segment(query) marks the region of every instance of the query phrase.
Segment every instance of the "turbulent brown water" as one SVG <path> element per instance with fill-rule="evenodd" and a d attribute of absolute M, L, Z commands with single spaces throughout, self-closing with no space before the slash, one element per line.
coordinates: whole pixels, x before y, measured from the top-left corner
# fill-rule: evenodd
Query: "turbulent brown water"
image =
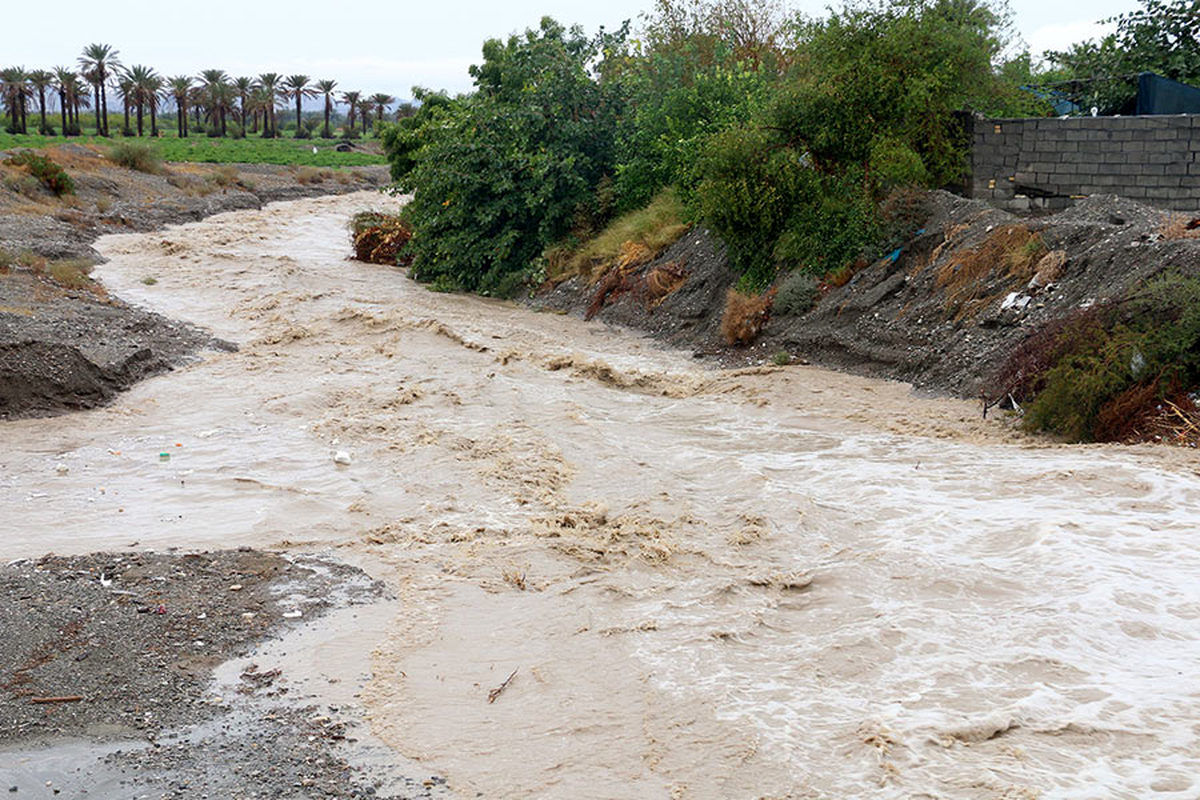
<path fill-rule="evenodd" d="M 1053 447 L 1023 439 L 963 402 L 914 398 L 904 386 L 798 367 L 719 372 L 618 329 L 475 298 L 430 293 L 388 269 L 346 261 L 348 215 L 396 201 L 366 193 L 280 204 L 147 235 L 108 236 L 98 247 L 112 261 L 97 271 L 112 293 L 203 326 L 242 347 L 139 385 L 108 409 L 3 425 L 0 557 L 137 547 L 329 549 L 385 580 L 399 599 L 383 619 L 340 616 L 330 641 L 292 655 L 314 674 L 339 662 L 371 665 L 357 696 L 380 739 L 448 779 L 462 797 L 645 798 L 858 797 L 1196 797 L 1200 792 L 1200 579 L 1200 478 L 1187 457 L 1135 449 Z M 493 704 L 487 696 L 517 671 Z M 337 683 L 339 703 L 355 695 Z"/>

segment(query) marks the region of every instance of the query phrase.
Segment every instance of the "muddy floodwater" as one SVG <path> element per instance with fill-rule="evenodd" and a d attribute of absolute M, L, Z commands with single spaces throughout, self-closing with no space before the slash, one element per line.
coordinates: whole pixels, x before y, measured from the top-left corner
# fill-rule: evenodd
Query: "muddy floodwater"
<path fill-rule="evenodd" d="M 57 418 L 3 423 L 0 559 L 111 549 L 252 547 L 333 554 L 384 581 L 396 599 L 382 614 L 337 617 L 329 636 L 297 641 L 289 655 L 297 672 L 349 674 L 327 690 L 362 708 L 375 736 L 398 754 L 443 776 L 460 797 L 515 798 L 1125 798 L 1200 797 L 1200 479 L 1191 453 L 1116 447 L 1060 447 L 1027 439 L 965 402 L 914 397 L 906 386 L 800 367 L 719 371 L 625 331 L 485 299 L 431 293 L 391 269 L 348 261 L 347 217 L 398 202 L 370 193 L 270 205 L 152 234 L 108 236 L 97 246 L 111 260 L 96 272 L 113 294 L 202 327 L 241 346 L 136 386 L 110 407 Z"/>

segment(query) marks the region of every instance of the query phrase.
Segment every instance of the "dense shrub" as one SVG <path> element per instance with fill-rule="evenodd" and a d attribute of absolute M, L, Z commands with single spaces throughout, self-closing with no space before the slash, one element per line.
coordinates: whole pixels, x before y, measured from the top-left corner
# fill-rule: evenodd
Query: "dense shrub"
<path fill-rule="evenodd" d="M 74 193 L 74 182 L 61 166 L 48 157 L 27 150 L 18 152 L 9 158 L 7 164 L 24 168 L 47 189 L 57 196 Z"/>
<path fill-rule="evenodd" d="M 153 146 L 148 144 L 137 142 L 119 142 L 110 147 L 107 154 L 109 160 L 123 167 L 148 174 L 159 174 L 162 170 L 162 159 Z"/>
<path fill-rule="evenodd" d="M 818 300 L 820 295 L 817 279 L 811 275 L 800 271 L 794 271 L 780 282 L 773 306 L 773 310 L 777 313 L 784 316 L 796 316 L 801 315 L 811 310 Z"/>
<path fill-rule="evenodd" d="M 1083 311 L 1054 322 L 1030 336 L 1005 364 L 997 382 L 1003 391 L 1028 404 L 1025 425 L 1032 430 L 1050 431 L 1076 441 L 1123 439 L 1137 433 L 1136 428 L 1154 406 L 1169 396 L 1194 389 L 1200 382 L 1200 279 L 1173 274 L 1155 279 L 1123 300 Z"/>
<path fill-rule="evenodd" d="M 440 281 L 468 290 L 492 293 L 510 286 L 509 275 L 537 269 L 535 263 L 545 247 L 561 239 L 580 216 L 594 216 L 597 197 L 595 188 L 611 167 L 615 108 L 590 71 L 591 62 L 603 52 L 604 36 L 589 40 L 578 27 L 569 31 L 546 17 L 538 30 L 484 44 L 484 63 L 471 69 L 478 91 L 450 103 L 420 130 L 420 145 L 414 153 L 400 138 L 393 139 L 393 169 L 403 169 L 409 158 L 416 163 L 400 180 L 401 186 L 416 190 L 405 214 L 415 229 L 408 251 L 413 256 L 412 275 L 422 281 Z"/>

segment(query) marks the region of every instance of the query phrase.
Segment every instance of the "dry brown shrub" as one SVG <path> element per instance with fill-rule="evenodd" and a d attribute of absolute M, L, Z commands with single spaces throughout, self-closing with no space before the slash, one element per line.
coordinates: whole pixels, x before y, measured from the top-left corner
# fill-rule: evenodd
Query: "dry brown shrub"
<path fill-rule="evenodd" d="M 645 282 L 646 301 L 649 308 L 657 307 L 668 296 L 677 290 L 686 282 L 687 272 L 679 262 L 671 262 L 655 268 L 646 275 Z"/>
<path fill-rule="evenodd" d="M 626 241 L 621 245 L 616 265 L 621 269 L 626 269 L 648 263 L 654 256 L 654 252 L 644 244 L 632 241 Z"/>
<path fill-rule="evenodd" d="M 947 310 L 957 312 L 959 317 L 968 316 L 980 310 L 985 303 L 980 303 L 997 268 L 1004 268 L 1008 276 L 1027 279 L 1033 263 L 1045 251 L 1041 238 L 1020 224 L 998 228 L 976 248 L 956 252 L 941 266 L 937 268 L 935 279 L 937 286 L 944 291 Z"/>
<path fill-rule="evenodd" d="M 629 271 L 618 268 L 613 268 L 604 273 L 597 290 L 585 313 L 585 320 L 591 320 L 607 305 L 622 295 L 631 291 L 638 285 L 638 278 Z"/>
<path fill-rule="evenodd" d="M 1156 400 L 1161 389 L 1158 379 L 1136 384 L 1112 398 L 1099 410 L 1093 429 L 1094 437 L 1099 441 L 1129 441 L 1144 438 L 1147 423 L 1155 414 Z"/>
<path fill-rule="evenodd" d="M 1196 218 L 1185 215 L 1173 214 L 1168 216 L 1164 223 L 1159 227 L 1158 232 L 1163 240 L 1175 240 L 1189 238 L 1200 238 L 1200 218 Z"/>
<path fill-rule="evenodd" d="M 725 307 L 721 322 L 721 333 L 726 342 L 731 345 L 744 345 L 752 341 L 757 337 L 768 322 L 774 297 L 774 291 L 761 295 L 747 295 L 732 288 L 727 291 Z"/>
<path fill-rule="evenodd" d="M 1045 254 L 1038 262 L 1034 274 L 1035 281 L 1039 286 L 1044 287 L 1056 282 L 1061 276 L 1068 258 L 1065 250 L 1055 250 Z"/>
<path fill-rule="evenodd" d="M 405 266 L 412 258 L 400 256 L 400 251 L 412 236 L 410 227 L 398 217 L 383 215 L 379 215 L 371 220 L 376 224 L 369 224 L 358 227 L 353 236 L 355 259 L 370 263 Z"/>

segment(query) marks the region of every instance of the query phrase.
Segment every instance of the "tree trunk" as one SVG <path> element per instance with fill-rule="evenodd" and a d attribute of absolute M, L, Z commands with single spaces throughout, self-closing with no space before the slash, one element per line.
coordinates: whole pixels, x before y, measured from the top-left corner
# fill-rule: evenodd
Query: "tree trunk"
<path fill-rule="evenodd" d="M 328 139 L 331 137 L 330 126 L 330 100 L 328 95 L 326 95 L 325 102 L 324 127 L 324 138 Z"/>
<path fill-rule="evenodd" d="M 41 128 L 39 133 L 43 132 L 47 129 L 46 114 L 45 86 L 39 86 L 39 106 L 41 122 Z"/>
<path fill-rule="evenodd" d="M 157 98 L 153 98 L 149 103 L 149 108 L 151 124 L 151 135 L 154 139 L 158 137 L 157 122 Z"/>
<path fill-rule="evenodd" d="M 62 130 L 64 137 L 68 135 L 68 124 L 67 115 L 68 107 L 65 92 L 59 90 L 60 108 L 60 114 L 62 126 Z"/>
<path fill-rule="evenodd" d="M 301 93 L 297 90 L 296 99 L 296 111 L 297 135 L 299 135 L 301 128 L 301 107 L 302 97 Z"/>
<path fill-rule="evenodd" d="M 97 111 L 98 115 L 102 115 L 103 119 L 103 135 L 107 137 L 109 134 L 109 130 L 107 110 L 107 99 L 105 82 L 100 81 L 100 107 Z"/>
<path fill-rule="evenodd" d="M 136 104 L 137 134 L 139 138 L 143 136 L 143 101 L 139 98 Z"/>
<path fill-rule="evenodd" d="M 97 135 L 102 136 L 104 135 L 100 119 L 100 85 L 98 81 L 94 86 L 95 116 L 95 124 Z"/>

